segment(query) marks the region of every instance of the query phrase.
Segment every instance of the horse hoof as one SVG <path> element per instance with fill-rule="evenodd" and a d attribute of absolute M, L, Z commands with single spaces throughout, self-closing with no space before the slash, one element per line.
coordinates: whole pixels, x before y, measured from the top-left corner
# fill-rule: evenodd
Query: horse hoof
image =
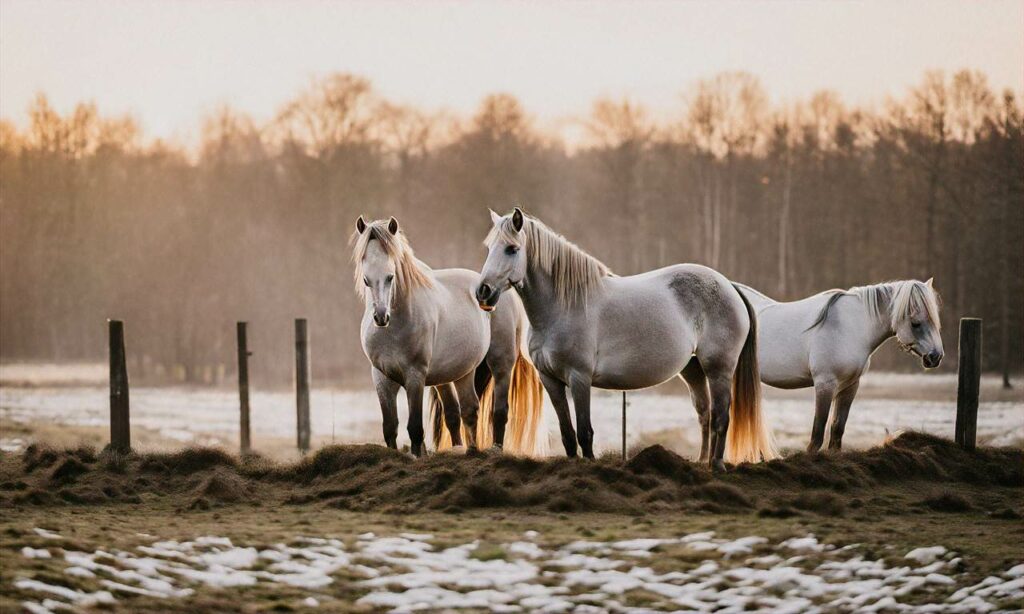
<path fill-rule="evenodd" d="M 726 472 L 726 466 L 723 460 L 719 459 L 716 459 L 711 462 L 711 468 L 712 472 L 717 473 L 722 473 Z"/>

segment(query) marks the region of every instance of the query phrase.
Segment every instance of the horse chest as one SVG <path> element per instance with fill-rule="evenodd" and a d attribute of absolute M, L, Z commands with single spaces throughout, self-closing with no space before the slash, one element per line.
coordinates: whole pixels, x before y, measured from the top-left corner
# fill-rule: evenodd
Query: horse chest
<path fill-rule="evenodd" d="M 566 382 L 573 371 L 589 371 L 592 367 L 593 353 L 585 351 L 589 345 L 587 338 L 583 334 L 566 331 L 544 331 L 534 330 L 531 334 L 529 349 L 531 360 L 539 371 L 547 375 Z"/>
<path fill-rule="evenodd" d="M 390 376 L 412 367 L 425 366 L 427 362 L 427 348 L 420 334 L 413 331 L 396 328 L 380 328 L 372 327 L 364 330 L 363 345 L 364 352 L 371 363 L 379 370 Z"/>

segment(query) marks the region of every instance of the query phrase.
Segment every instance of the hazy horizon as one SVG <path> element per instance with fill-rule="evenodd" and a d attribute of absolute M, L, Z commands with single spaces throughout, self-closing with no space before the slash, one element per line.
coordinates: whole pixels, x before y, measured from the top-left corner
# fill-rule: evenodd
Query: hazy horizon
<path fill-rule="evenodd" d="M 977 69 L 986 74 L 993 89 L 1024 90 L 1024 3 L 870 2 L 822 3 L 783 2 L 542 4 L 505 2 L 471 6 L 444 1 L 425 4 L 341 2 L 274 3 L 266 2 L 174 3 L 83 3 L 6 1 L 0 5 L 0 115 L 22 126 L 30 100 L 41 91 L 62 114 L 81 101 L 95 101 L 104 114 L 132 114 L 146 136 L 194 143 L 202 117 L 225 103 L 264 122 L 313 78 L 332 72 L 351 72 L 368 78 L 385 98 L 423 108 L 469 114 L 486 94 L 505 91 L 517 97 L 542 126 L 551 128 L 586 114 L 594 100 L 603 96 L 634 99 L 661 116 L 680 111 L 683 91 L 694 81 L 723 71 L 746 70 L 761 79 L 774 102 L 802 99 L 821 89 L 835 90 L 846 102 L 863 105 L 902 95 L 929 70 Z"/>

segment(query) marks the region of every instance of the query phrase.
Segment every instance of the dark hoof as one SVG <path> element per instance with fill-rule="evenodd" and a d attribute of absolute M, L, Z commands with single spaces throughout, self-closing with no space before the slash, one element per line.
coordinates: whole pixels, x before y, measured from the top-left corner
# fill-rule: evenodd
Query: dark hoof
<path fill-rule="evenodd" d="M 712 460 L 710 464 L 712 472 L 717 473 L 724 473 L 727 469 L 725 464 L 723 460 L 719 459 L 714 459 L 716 460 Z"/>

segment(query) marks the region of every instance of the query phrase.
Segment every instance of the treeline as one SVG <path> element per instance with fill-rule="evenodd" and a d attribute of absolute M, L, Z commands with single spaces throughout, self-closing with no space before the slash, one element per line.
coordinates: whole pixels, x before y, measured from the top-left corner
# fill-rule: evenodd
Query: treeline
<path fill-rule="evenodd" d="M 234 373 L 234 321 L 249 320 L 254 382 L 285 384 L 292 374 L 292 317 L 309 317 L 316 382 L 365 386 L 369 380 L 357 338 L 362 306 L 353 292 L 347 240 L 357 215 L 398 216 L 421 258 L 436 267 L 480 267 L 490 207 L 501 211 L 520 203 L 624 275 L 684 260 L 703 263 L 785 300 L 827 289 L 898 278 L 934 278 L 943 298 L 948 370 L 955 365 L 956 321 L 962 314 L 985 317 L 985 368 L 1010 372 L 1022 368 L 1024 145 L 1021 103 L 1012 92 L 993 92 L 980 72 L 950 74 L 930 73 L 904 96 L 870 108 L 852 108 L 828 91 L 796 104 L 772 105 L 761 83 L 746 73 L 722 74 L 689 87 L 675 119 L 656 121 L 644 107 L 628 100 L 599 100 L 580 122 L 584 139 L 570 145 L 540 129 L 514 97 L 489 95 L 469 119 L 424 111 L 387 102 L 363 78 L 339 73 L 313 82 L 264 125 L 226 107 L 204 120 L 196 151 L 145 139 L 130 117 L 104 117 L 89 103 L 62 117 L 42 95 L 30 106 L 24 130 L 5 120 L 0 126 L 0 352 L 1 360 L 104 360 L 106 317 L 125 319 L 135 380 L 210 382 Z M 890 350 L 877 357 L 876 367 L 910 369 L 918 367 Z"/>

